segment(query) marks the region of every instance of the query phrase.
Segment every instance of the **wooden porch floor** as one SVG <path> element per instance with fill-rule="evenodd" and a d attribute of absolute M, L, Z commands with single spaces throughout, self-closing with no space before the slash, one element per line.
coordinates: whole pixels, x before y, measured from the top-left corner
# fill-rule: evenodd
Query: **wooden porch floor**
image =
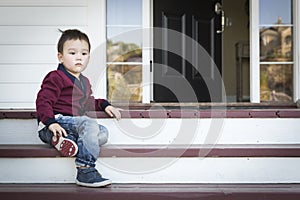
<path fill-rule="evenodd" d="M 101 199 L 110 200 L 142 200 L 171 200 L 179 199 L 212 200 L 284 200 L 298 200 L 300 196 L 300 184 L 219 184 L 113 184 L 105 188 L 88 188 L 76 186 L 75 184 L 0 184 L 0 199 L 7 200 L 13 199 L 16 200 L 20 199 L 25 200 L 41 199 L 46 200 L 63 200 L 67 199 L 78 200 L 86 199 L 91 200 Z"/>

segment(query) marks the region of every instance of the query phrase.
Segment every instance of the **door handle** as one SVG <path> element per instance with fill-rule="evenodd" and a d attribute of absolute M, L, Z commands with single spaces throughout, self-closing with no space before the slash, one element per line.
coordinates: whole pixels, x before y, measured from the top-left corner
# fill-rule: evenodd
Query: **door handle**
<path fill-rule="evenodd" d="M 224 32 L 225 28 L 225 13 L 223 9 L 222 10 L 222 6 L 219 2 L 215 4 L 215 12 L 217 15 L 221 15 L 221 30 L 217 30 L 218 35 L 219 34 Z"/>

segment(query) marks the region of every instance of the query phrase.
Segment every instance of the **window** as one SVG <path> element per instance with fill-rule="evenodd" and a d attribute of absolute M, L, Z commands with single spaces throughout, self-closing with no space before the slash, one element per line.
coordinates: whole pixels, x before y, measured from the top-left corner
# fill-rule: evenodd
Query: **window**
<path fill-rule="evenodd" d="M 106 50 L 107 54 L 107 98 L 112 102 L 142 102 L 142 45 L 143 41 L 142 28 L 142 0 L 106 0 L 106 36 L 107 46 Z"/>
<path fill-rule="evenodd" d="M 259 0 L 259 28 L 260 50 L 260 101 L 293 101 L 293 70 L 294 66 L 293 47 L 293 25 L 292 0 Z"/>

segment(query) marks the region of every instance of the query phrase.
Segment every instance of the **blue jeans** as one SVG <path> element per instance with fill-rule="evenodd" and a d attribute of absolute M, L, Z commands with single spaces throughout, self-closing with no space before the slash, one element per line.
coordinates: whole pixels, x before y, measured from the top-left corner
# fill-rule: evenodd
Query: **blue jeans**
<path fill-rule="evenodd" d="M 72 140 L 77 143 L 78 147 L 78 151 L 77 156 L 75 162 L 77 166 L 86 166 L 95 167 L 95 162 L 99 156 L 100 150 L 100 146 L 106 143 L 108 139 L 108 132 L 107 128 L 103 126 L 98 124 L 96 120 L 85 116 L 74 116 L 76 117 L 58 115 L 55 120 L 66 130 L 67 134 L 67 138 Z M 46 127 L 39 131 L 39 136 L 42 141 L 46 143 L 51 145 L 52 138 L 54 134 Z"/>

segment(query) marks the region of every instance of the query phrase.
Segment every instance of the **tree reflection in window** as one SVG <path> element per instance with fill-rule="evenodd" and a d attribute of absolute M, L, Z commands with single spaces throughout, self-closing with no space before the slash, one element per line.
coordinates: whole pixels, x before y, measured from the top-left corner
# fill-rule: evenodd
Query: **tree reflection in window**
<path fill-rule="evenodd" d="M 284 102 L 293 100 L 293 70 L 294 66 L 293 45 L 293 35 L 292 12 L 292 0 L 260 0 L 260 73 L 260 95 L 261 101 L 279 101 Z"/>
<path fill-rule="evenodd" d="M 107 38 L 106 42 L 107 66 L 107 98 L 112 102 L 142 102 L 142 25 L 142 0 L 107 0 L 107 16 L 106 14 L 107 20 L 106 32 Z"/>

